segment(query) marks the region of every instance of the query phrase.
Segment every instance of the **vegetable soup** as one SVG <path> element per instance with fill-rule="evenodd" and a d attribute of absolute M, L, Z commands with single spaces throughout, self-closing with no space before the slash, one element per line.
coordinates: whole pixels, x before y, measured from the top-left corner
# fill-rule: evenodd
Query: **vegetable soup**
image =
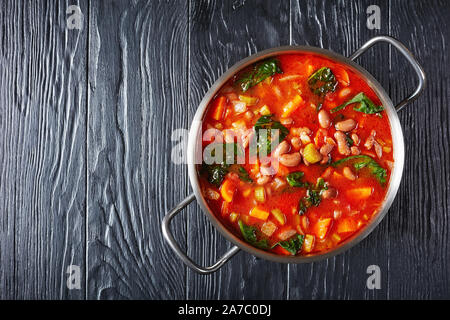
<path fill-rule="evenodd" d="M 304 255 L 315 254 L 332 249 L 364 228 L 377 213 L 385 197 L 394 163 L 391 132 L 387 115 L 376 94 L 360 76 L 344 65 L 315 54 L 285 54 L 255 63 L 237 74 L 224 85 L 210 103 L 203 125 L 203 164 L 198 166 L 202 191 L 209 206 L 222 223 L 245 241 L 258 248 L 283 255 Z"/>

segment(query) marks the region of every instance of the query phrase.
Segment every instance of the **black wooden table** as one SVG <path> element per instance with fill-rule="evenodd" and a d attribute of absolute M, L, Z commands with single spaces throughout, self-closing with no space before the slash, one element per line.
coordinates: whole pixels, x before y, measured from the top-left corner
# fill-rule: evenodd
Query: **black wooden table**
<path fill-rule="evenodd" d="M 449 65 L 450 5 L 448 1 L 288 1 L 195 1 L 166 1 L 58 0 L 26 1 L 0 0 L 0 298 L 81 299 L 229 299 L 319 299 L 450 298 L 450 194 Z M 171 162 L 171 151 L 178 142 L 170 139 L 176 128 L 188 129 L 198 104 L 209 87 L 226 69 L 241 59 L 260 50 L 280 45 L 299 44 L 319 46 L 348 56 L 371 37 L 381 34 L 394 36 L 409 47 L 423 65 L 428 77 L 428 85 L 422 97 L 399 113 L 406 142 L 405 170 L 397 197 L 386 217 L 370 236 L 346 253 L 321 262 L 304 265 L 285 265 L 264 261 L 242 252 L 218 272 L 209 276 L 197 275 L 181 263 L 162 239 L 161 221 L 165 213 L 191 192 L 186 165 Z M 183 249 L 202 265 L 211 264 L 232 245 L 217 233 L 197 206 L 192 204 L 174 223 L 174 232 Z M 387 45 L 381 44 L 357 61 L 380 81 L 395 103 L 404 97 L 415 87 L 416 79 L 405 59 Z M 366 285 L 369 265 L 380 266 L 381 289 L 370 290 Z M 380 7 L 380 29 L 369 29 L 366 24 L 370 4 Z"/>

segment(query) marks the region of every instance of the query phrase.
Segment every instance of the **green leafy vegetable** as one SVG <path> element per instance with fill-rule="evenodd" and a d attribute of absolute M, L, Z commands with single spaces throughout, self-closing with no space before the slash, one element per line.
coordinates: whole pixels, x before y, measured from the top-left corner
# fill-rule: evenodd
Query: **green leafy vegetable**
<path fill-rule="evenodd" d="M 333 73 L 330 68 L 326 67 L 322 67 L 314 72 L 308 79 L 308 83 L 310 88 L 313 93 L 321 97 L 324 97 L 326 93 L 330 92 L 334 92 L 336 88 L 338 83 Z"/>
<path fill-rule="evenodd" d="M 244 152 L 241 146 L 236 143 L 220 143 L 218 148 L 222 148 L 222 152 L 223 157 L 220 161 L 210 164 L 202 163 L 202 171 L 207 175 L 207 179 L 209 182 L 217 187 L 219 187 L 223 181 L 226 175 L 230 170 L 230 166 L 236 163 L 238 158 L 243 156 Z M 215 147 L 210 154 L 214 157 L 215 155 Z M 228 152 L 231 148 L 232 152 Z"/>
<path fill-rule="evenodd" d="M 213 164 L 209 165 L 205 163 L 203 163 L 202 167 L 202 171 L 206 173 L 207 177 L 207 180 L 212 184 L 218 187 L 220 186 L 225 177 L 228 172 L 228 168 L 229 166 L 225 164 Z"/>
<path fill-rule="evenodd" d="M 301 181 L 304 175 L 304 173 L 300 171 L 295 172 L 289 173 L 286 177 L 286 179 L 290 186 L 295 187 L 304 187 L 308 184 L 302 181 Z"/>
<path fill-rule="evenodd" d="M 244 74 L 239 78 L 236 82 L 240 84 L 242 91 L 245 92 L 250 88 L 256 85 L 261 82 L 267 78 L 276 74 L 277 73 L 282 74 L 283 72 L 279 65 L 279 60 L 274 58 L 270 58 L 263 61 L 254 65 L 252 71 Z"/>
<path fill-rule="evenodd" d="M 262 239 L 258 240 L 257 237 L 256 233 L 257 229 L 255 227 L 247 225 L 242 222 L 242 220 L 239 220 L 238 222 L 240 229 L 245 241 L 258 248 L 266 250 L 271 248 L 269 244 L 267 239 Z"/>
<path fill-rule="evenodd" d="M 359 105 L 352 108 L 356 111 L 357 111 L 368 114 L 373 114 L 378 113 L 384 110 L 383 106 L 376 106 L 373 101 L 369 98 L 362 92 L 360 92 L 351 99 L 346 102 L 343 104 L 332 109 L 331 112 L 332 113 L 336 112 L 343 109 L 347 106 L 354 103 L 359 103 Z"/>
<path fill-rule="evenodd" d="M 258 241 L 257 232 L 257 228 L 253 226 L 247 225 L 240 220 L 238 222 L 242 234 L 245 241 L 254 246 L 261 249 L 266 250 L 272 249 L 278 245 L 279 245 L 283 248 L 288 251 L 294 256 L 302 247 L 304 239 L 304 235 L 297 234 L 288 240 L 282 241 L 275 243 L 271 246 L 267 238 L 259 239 Z"/>
<path fill-rule="evenodd" d="M 358 171 L 362 169 L 367 167 L 370 171 L 370 172 L 378 181 L 382 185 L 386 183 L 387 173 L 386 169 L 382 168 L 380 164 L 370 157 L 366 155 L 354 155 L 356 156 L 351 156 L 337 161 L 331 164 L 334 168 L 338 166 L 349 161 L 353 161 L 354 168 Z"/>
<path fill-rule="evenodd" d="M 281 241 L 277 243 L 283 248 L 288 251 L 293 255 L 295 255 L 302 247 L 304 239 L 304 237 L 303 235 L 297 234 L 297 235 L 290 239 L 285 241 Z"/>
<path fill-rule="evenodd" d="M 248 172 L 246 171 L 244 167 L 240 166 L 238 168 L 238 174 L 240 179 L 246 182 L 248 182 L 252 183 L 253 181 L 250 177 Z"/>
<path fill-rule="evenodd" d="M 266 150 L 265 154 L 269 154 L 271 152 L 272 148 L 276 147 L 276 142 L 274 138 L 276 137 L 275 133 L 278 131 L 279 136 L 278 142 L 282 142 L 289 133 L 289 130 L 285 127 L 279 122 L 272 119 L 272 114 L 269 115 L 261 116 L 257 121 L 254 126 L 256 134 L 258 151 Z M 265 140 L 260 137 L 260 132 L 261 128 L 267 130 L 267 137 Z"/>
<path fill-rule="evenodd" d="M 346 133 L 345 136 L 346 142 L 349 147 L 353 146 L 354 142 L 348 135 L 348 133 Z"/>
<path fill-rule="evenodd" d="M 316 183 L 316 185 L 314 185 L 307 183 L 308 190 L 306 196 L 300 199 L 299 202 L 299 208 L 298 212 L 301 216 L 302 215 L 312 206 L 316 206 L 316 207 L 320 205 L 322 199 L 321 194 L 323 191 L 328 189 L 328 185 L 325 182 L 323 178 L 319 178 Z"/>

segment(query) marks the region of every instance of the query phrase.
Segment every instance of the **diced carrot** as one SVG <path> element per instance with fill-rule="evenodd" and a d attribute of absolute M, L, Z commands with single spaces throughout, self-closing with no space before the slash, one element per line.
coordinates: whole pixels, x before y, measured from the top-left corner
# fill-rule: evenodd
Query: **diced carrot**
<path fill-rule="evenodd" d="M 332 219 L 330 218 L 326 218 L 324 219 L 319 219 L 315 225 L 314 228 L 314 232 L 318 238 L 322 240 L 323 239 L 325 238 L 330 228 L 332 223 Z"/>
<path fill-rule="evenodd" d="M 356 231 L 356 224 L 354 220 L 350 218 L 344 218 L 339 221 L 337 228 L 337 232 L 340 233 L 347 233 Z"/>
<path fill-rule="evenodd" d="M 251 216 L 258 219 L 263 220 L 267 220 L 268 216 L 269 216 L 269 212 L 261 209 L 257 207 L 254 207 L 250 212 L 250 216 Z"/>
<path fill-rule="evenodd" d="M 303 246 L 302 248 L 302 252 L 304 252 L 308 253 L 312 251 L 313 250 L 315 237 L 314 236 L 310 234 L 306 234 L 304 238 Z"/>
<path fill-rule="evenodd" d="M 286 104 L 283 108 L 282 118 L 286 118 L 290 116 L 297 108 L 299 108 L 303 101 L 302 97 L 300 95 L 296 95 L 291 101 Z"/>
<path fill-rule="evenodd" d="M 370 197 L 373 191 L 373 188 L 371 187 L 362 187 L 360 188 L 356 188 L 347 190 L 346 193 L 347 197 L 360 200 L 366 199 Z"/>
<path fill-rule="evenodd" d="M 278 169 L 276 173 L 276 176 L 283 176 L 283 177 L 289 174 L 290 171 L 289 170 L 287 167 L 282 165 L 283 164 L 278 163 Z"/>
<path fill-rule="evenodd" d="M 226 102 L 227 98 L 225 96 L 221 96 L 217 98 L 216 98 L 213 105 L 214 110 L 212 115 L 213 119 L 217 120 L 217 121 L 222 119 L 224 111 L 226 106 Z"/>
<path fill-rule="evenodd" d="M 223 199 L 227 202 L 231 202 L 233 198 L 236 188 L 234 184 L 231 179 L 226 179 L 222 184 L 220 188 L 220 191 Z"/>

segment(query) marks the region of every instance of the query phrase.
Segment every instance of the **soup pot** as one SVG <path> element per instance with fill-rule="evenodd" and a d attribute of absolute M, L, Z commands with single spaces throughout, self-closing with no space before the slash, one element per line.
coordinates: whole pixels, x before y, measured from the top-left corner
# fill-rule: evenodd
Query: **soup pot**
<path fill-rule="evenodd" d="M 401 181 L 404 163 L 404 142 L 402 130 L 397 113 L 409 103 L 413 101 L 420 95 L 424 88 L 426 80 L 424 71 L 412 54 L 400 41 L 388 36 L 377 36 L 368 41 L 348 58 L 334 52 L 320 48 L 308 46 L 286 46 L 268 49 L 248 57 L 235 64 L 214 83 L 201 101 L 194 118 L 189 133 L 187 153 L 189 179 L 194 192 L 182 201 L 164 217 L 162 224 L 163 235 L 170 246 L 186 265 L 201 274 L 208 274 L 216 271 L 242 249 L 255 256 L 272 261 L 284 263 L 306 263 L 325 259 L 343 252 L 363 240 L 380 222 L 386 214 L 396 195 Z M 238 237 L 225 227 L 210 209 L 201 191 L 195 159 L 195 155 L 201 145 L 197 140 L 201 138 L 202 122 L 205 116 L 209 103 L 224 84 L 239 71 L 256 62 L 266 58 L 289 53 L 311 53 L 325 57 L 345 65 L 364 79 L 377 95 L 381 101 L 388 115 L 393 141 L 393 151 L 394 163 L 386 196 L 377 214 L 364 229 L 336 247 L 328 251 L 312 255 L 302 256 L 283 256 L 254 247 Z M 170 230 L 170 222 L 181 210 L 191 203 L 195 198 L 203 211 L 218 231 L 227 239 L 235 245 L 211 266 L 203 267 L 191 260 L 179 247 Z M 392 102 L 386 92 L 372 75 L 353 61 L 378 42 L 386 42 L 398 49 L 411 65 L 418 76 L 418 85 L 414 92 L 394 107 Z"/>

